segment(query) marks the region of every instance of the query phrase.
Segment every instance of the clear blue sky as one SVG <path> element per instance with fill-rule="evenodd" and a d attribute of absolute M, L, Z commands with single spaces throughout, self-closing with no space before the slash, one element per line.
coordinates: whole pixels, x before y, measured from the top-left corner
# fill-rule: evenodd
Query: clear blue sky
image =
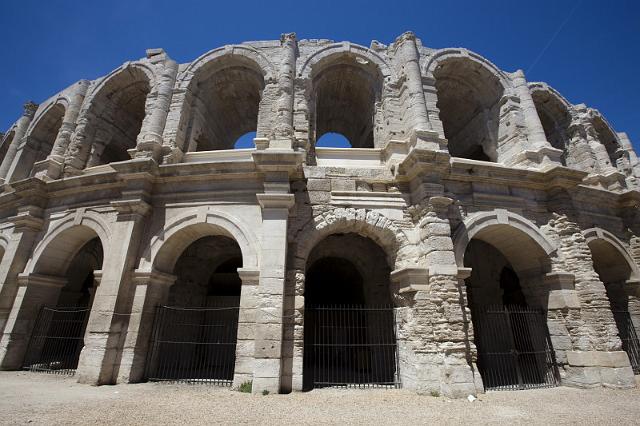
<path fill-rule="evenodd" d="M 20 115 L 23 102 L 30 99 L 40 102 L 79 79 L 93 79 L 107 73 L 124 62 L 142 57 L 147 47 L 162 47 L 178 62 L 188 62 L 214 47 L 250 40 L 277 39 L 282 32 L 296 32 L 299 38 L 322 38 L 348 40 L 368 46 L 372 38 L 388 44 L 404 31 L 412 30 L 430 47 L 466 47 L 483 55 L 508 72 L 522 67 L 529 81 L 547 81 L 573 103 L 582 102 L 601 111 L 618 131 L 627 131 L 638 150 L 640 143 L 640 0 L 528 1 L 366 1 L 219 1 L 61 1 L 3 0 L 0 5 L 0 94 L 0 129 L 7 129 Z"/>

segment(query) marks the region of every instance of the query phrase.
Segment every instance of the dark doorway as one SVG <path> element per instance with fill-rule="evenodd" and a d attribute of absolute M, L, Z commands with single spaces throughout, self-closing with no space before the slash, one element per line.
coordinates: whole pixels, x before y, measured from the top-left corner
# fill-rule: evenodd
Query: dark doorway
<path fill-rule="evenodd" d="M 338 386 L 361 387 L 396 387 L 398 384 L 394 310 L 388 294 L 384 297 L 372 297 L 371 287 L 359 269 L 351 260 L 335 256 L 327 256 L 316 259 L 307 270 L 305 289 L 305 317 L 303 386 L 306 391 L 317 387 Z M 333 246 L 349 250 L 348 238 Z M 367 259 L 367 253 L 362 253 L 362 259 Z M 336 250 L 325 250 L 333 254 Z"/>

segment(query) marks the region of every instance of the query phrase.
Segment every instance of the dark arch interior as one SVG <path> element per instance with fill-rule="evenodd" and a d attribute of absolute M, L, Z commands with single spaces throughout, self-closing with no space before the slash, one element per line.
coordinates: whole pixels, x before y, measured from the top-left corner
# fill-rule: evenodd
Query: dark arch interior
<path fill-rule="evenodd" d="M 487 70 L 471 60 L 457 59 L 453 59 L 442 62 L 434 71 L 435 83 L 438 96 L 437 104 L 451 155 L 475 160 L 490 161 L 497 161 L 497 149 L 500 112 L 499 102 L 502 96 L 503 89 L 498 79 Z"/>
<path fill-rule="evenodd" d="M 471 310 L 474 330 L 474 339 L 478 352 L 478 367 L 486 389 L 523 389 L 558 384 L 558 373 L 544 312 L 532 310 L 518 274 L 505 255 L 494 246 L 482 240 L 472 239 L 466 249 L 464 257 L 464 266 L 472 268 L 471 276 L 465 280 L 467 292 L 468 304 Z"/>
<path fill-rule="evenodd" d="M 353 58 L 345 58 L 326 67 L 314 76 L 313 82 L 315 101 L 315 140 L 318 141 L 325 133 L 338 133 L 344 135 L 349 141 L 352 147 L 359 148 L 373 148 L 376 107 L 376 103 L 379 99 L 382 87 L 382 82 L 377 70 L 369 69 L 359 65 Z"/>
<path fill-rule="evenodd" d="M 261 73 L 248 66 L 238 64 L 202 75 L 195 84 L 187 139 L 189 151 L 203 151 L 227 149 L 233 149 L 236 142 L 239 138 L 247 133 L 257 131 L 259 108 L 263 90 L 265 86 L 264 78 Z"/>
<path fill-rule="evenodd" d="M 130 156 L 127 151 L 136 147 L 137 141 L 146 112 L 145 105 L 147 96 L 150 91 L 150 87 L 148 79 L 144 73 L 137 69 L 130 69 L 114 77 L 105 86 L 94 100 L 94 112 L 97 118 L 93 124 L 93 146 L 88 166 L 94 166 L 114 162 L 130 160 Z"/>
<path fill-rule="evenodd" d="M 66 283 L 59 294 L 50 293 L 49 300 L 39 301 L 33 303 L 44 303 L 34 324 L 24 361 L 24 367 L 34 371 L 60 372 L 67 373 L 73 371 L 77 368 L 79 356 L 84 344 L 84 336 L 96 287 L 94 271 L 102 269 L 103 257 L 103 249 L 99 238 L 95 237 L 83 245 L 73 257 L 68 266 L 65 275 Z"/>
<path fill-rule="evenodd" d="M 395 327 L 389 282 L 390 269 L 386 263 L 385 252 L 371 240 L 356 234 L 333 234 L 317 244 L 309 255 L 305 281 L 304 355 L 303 386 L 306 390 L 326 386 L 347 386 L 354 385 L 397 386 L 397 362 L 395 354 Z"/>
<path fill-rule="evenodd" d="M 548 93 L 543 91 L 533 91 L 532 96 L 533 100 L 547 139 L 554 148 L 562 150 L 561 161 L 563 165 L 574 165 L 575 161 L 567 158 L 569 146 L 569 133 L 568 131 L 571 120 L 570 115 L 565 106 Z"/>
<path fill-rule="evenodd" d="M 175 263 L 174 273 L 177 278 L 175 284 L 170 288 L 166 306 L 159 307 L 154 325 L 155 329 L 145 375 L 154 382 L 163 380 L 209 382 L 230 385 L 233 379 L 235 366 L 241 287 L 242 283 L 237 270 L 243 266 L 240 248 L 233 239 L 223 236 L 206 236 L 195 241 L 186 248 Z"/>

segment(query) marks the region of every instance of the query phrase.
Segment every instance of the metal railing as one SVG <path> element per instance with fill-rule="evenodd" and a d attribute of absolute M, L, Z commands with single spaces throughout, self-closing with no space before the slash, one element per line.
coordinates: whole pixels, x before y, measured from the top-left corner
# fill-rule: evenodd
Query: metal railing
<path fill-rule="evenodd" d="M 239 307 L 228 307 L 188 308 L 157 306 L 150 349 L 146 367 L 146 378 L 151 381 L 162 381 L 200 383 L 210 383 L 231 386 L 233 379 L 235 363 Z"/>
<path fill-rule="evenodd" d="M 392 306 L 329 305 L 305 307 L 304 369 L 303 374 L 305 389 L 335 386 L 358 387 L 400 387 L 395 329 L 395 312 Z"/>
<path fill-rule="evenodd" d="M 630 313 L 627 311 L 614 310 L 613 315 L 617 326 L 623 349 L 628 355 L 634 374 L 640 374 L 640 341 Z"/>
<path fill-rule="evenodd" d="M 45 372 L 59 374 L 73 375 L 77 367 L 80 354 L 84 344 L 84 335 L 90 309 L 85 307 L 58 307 L 54 308 L 42 307 L 35 322 L 23 364 L 23 368 L 32 371 Z"/>
<path fill-rule="evenodd" d="M 478 351 L 478 365 L 486 390 L 508 390 L 527 389 L 558 386 L 560 382 L 559 372 L 546 321 L 546 315 L 542 310 L 519 306 L 490 306 L 483 309 L 474 309 L 473 314 L 475 341 Z"/>

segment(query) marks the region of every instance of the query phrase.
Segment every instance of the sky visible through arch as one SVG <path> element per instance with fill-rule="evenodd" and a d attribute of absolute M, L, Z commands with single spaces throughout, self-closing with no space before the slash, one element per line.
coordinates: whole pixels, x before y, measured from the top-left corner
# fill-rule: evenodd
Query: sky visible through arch
<path fill-rule="evenodd" d="M 640 150 L 640 30 L 640 0 L 614 0 L 607 2 L 592 0 L 573 1 L 541 0 L 534 2 L 502 1 L 376 1 L 288 1 L 269 2 L 151 1 L 44 1 L 23 0 L 0 2 L 0 54 L 3 59 L 0 76 L 0 131 L 5 131 L 20 116 L 25 100 L 41 102 L 80 79 L 93 79 L 107 74 L 124 62 L 143 57 L 147 48 L 162 47 L 177 62 L 187 62 L 216 47 L 245 41 L 278 39 L 282 32 L 296 32 L 299 38 L 323 38 L 348 41 L 369 46 L 372 39 L 388 44 L 404 31 L 411 30 L 430 48 L 465 47 L 484 56 L 506 71 L 524 70 L 529 81 L 546 81 L 574 104 L 584 103 L 601 111 L 616 130 L 627 132 L 636 148 Z"/>

